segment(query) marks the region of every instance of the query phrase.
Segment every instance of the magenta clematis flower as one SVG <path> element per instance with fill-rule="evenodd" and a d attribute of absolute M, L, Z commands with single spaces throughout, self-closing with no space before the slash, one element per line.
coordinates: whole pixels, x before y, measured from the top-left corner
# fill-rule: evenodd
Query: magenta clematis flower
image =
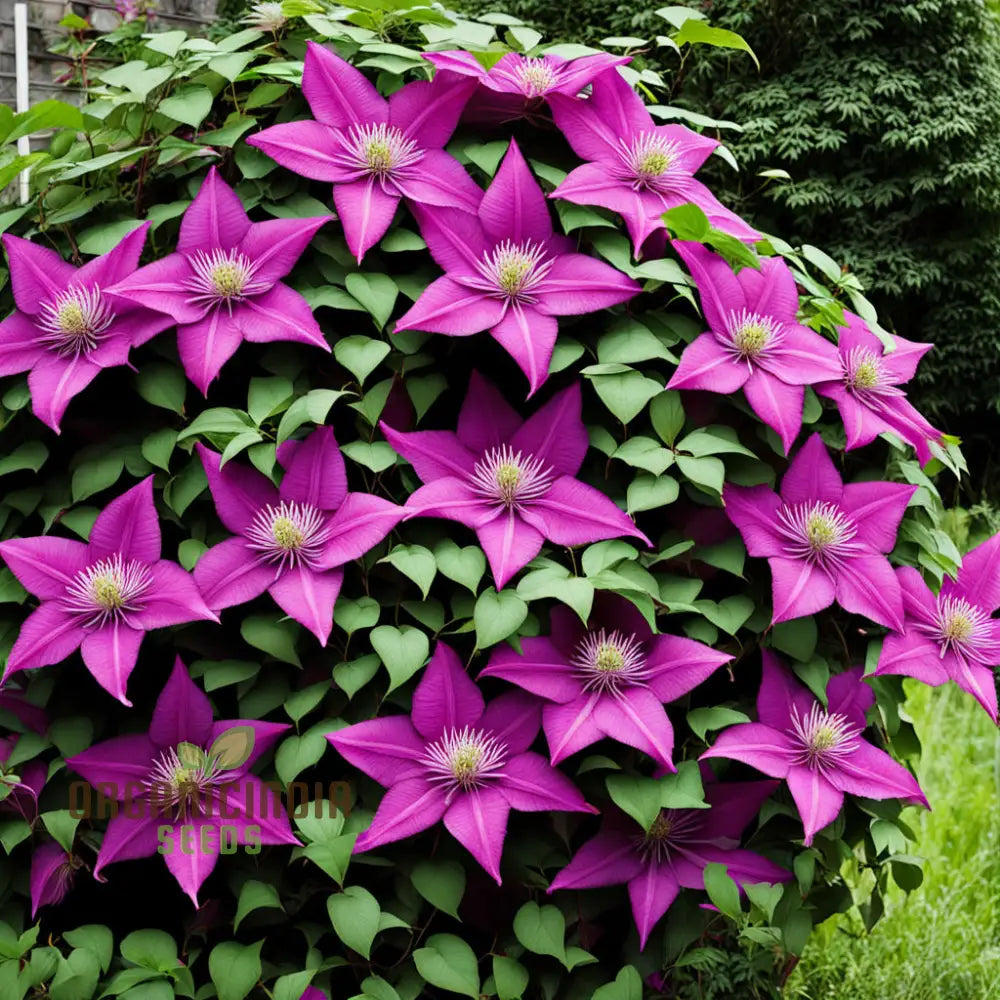
<path fill-rule="evenodd" d="M 640 949 L 644 949 L 654 926 L 671 906 L 682 888 L 704 889 L 704 867 L 710 863 L 725 864 L 729 875 L 740 884 L 787 882 L 792 876 L 785 869 L 751 851 L 739 847 L 742 832 L 756 816 L 764 800 L 779 786 L 777 781 L 706 784 L 705 797 L 710 809 L 663 809 L 647 831 L 641 833 L 632 819 L 616 810 L 607 814 L 599 834 L 585 843 L 553 881 L 548 890 L 592 888 L 627 883 L 633 915 L 640 938 Z"/>
<path fill-rule="evenodd" d="M 78 648 L 89 671 L 104 689 L 128 707 L 126 689 L 145 631 L 202 619 L 219 621 L 202 598 L 191 576 L 175 563 L 160 558 L 161 536 L 152 494 L 152 475 L 110 503 L 95 521 L 87 543 L 47 536 L 0 541 L 0 555 L 23 586 L 43 603 L 25 620 L 8 659 L 3 681 L 16 672 L 61 662 Z"/>
<path fill-rule="evenodd" d="M 261 844 L 298 844 L 276 792 L 248 771 L 290 726 L 254 720 L 226 720 L 213 722 L 210 699 L 194 684 L 179 657 L 155 705 L 148 733 L 120 736 L 100 743 L 66 760 L 69 767 L 122 806 L 109 822 L 98 856 L 93 876 L 104 882 L 100 872 L 111 863 L 162 853 L 167 867 L 197 908 L 199 888 L 215 866 L 222 842 L 259 849 Z"/>
<path fill-rule="evenodd" d="M 194 577 L 208 606 L 217 611 L 244 603 L 268 591 L 283 611 L 310 630 L 325 647 L 331 631 L 333 608 L 343 580 L 342 564 L 358 558 L 383 539 L 405 515 L 404 509 L 382 498 L 363 493 L 348 493 L 345 464 L 330 427 L 319 427 L 303 441 L 287 441 L 278 448 L 278 460 L 286 470 L 279 490 L 261 472 L 230 462 L 220 469 L 221 457 L 200 444 L 196 446 L 205 469 L 216 508 L 224 525 L 239 537 L 227 539 L 206 552 L 195 566 Z"/>
<path fill-rule="evenodd" d="M 454 651 L 440 641 L 414 693 L 411 716 L 393 716 L 362 722 L 328 734 L 327 739 L 346 760 L 387 788 L 370 827 L 356 841 L 354 852 L 362 852 L 415 835 L 442 820 L 447 829 L 500 885 L 499 869 L 509 811 L 543 812 L 554 811 L 594 812 L 570 780 L 539 755 L 528 751 L 539 731 L 540 715 L 538 700 L 522 692 L 508 692 L 485 706 L 482 694 L 463 669 Z"/>
<path fill-rule="evenodd" d="M 899 634 L 889 634 L 884 641 L 876 673 L 910 676 L 935 687 L 952 680 L 965 691 L 973 695 L 996 723 L 998 714 L 994 667 L 1000 664 L 1000 621 L 991 617 L 1000 605 L 1000 535 L 996 535 L 967 553 L 955 580 L 945 576 L 939 594 L 934 595 L 915 568 L 903 567 L 896 570 L 902 593 L 905 616 Z"/>
<path fill-rule="evenodd" d="M 767 558 L 772 572 L 773 623 L 816 613 L 836 601 L 846 610 L 861 615 L 897 631 L 902 627 L 903 607 L 900 585 L 885 555 L 894 547 L 898 526 L 916 486 L 885 482 L 866 482 L 844 485 L 818 433 L 808 439 L 791 462 L 782 481 L 780 496 L 764 485 L 749 487 L 726 485 L 723 496 L 726 513 L 740 532 L 751 556 Z"/>
<path fill-rule="evenodd" d="M 676 771 L 672 762 L 673 730 L 663 704 L 675 700 L 694 688 L 732 657 L 690 639 L 654 634 L 634 605 L 619 596 L 602 594 L 597 596 L 588 627 L 583 627 L 576 615 L 565 607 L 554 608 L 550 616 L 550 636 L 521 639 L 522 655 L 508 647 L 497 647 L 480 676 L 498 676 L 546 700 L 542 719 L 553 765 L 606 736 L 644 751 L 668 771 Z"/>
<path fill-rule="evenodd" d="M 440 71 L 474 78 L 480 84 L 462 113 L 463 120 L 478 122 L 507 122 L 522 117 L 533 121 L 541 114 L 546 98 L 553 92 L 574 98 L 599 75 L 610 68 L 630 62 L 631 56 L 616 57 L 607 52 L 570 59 L 552 54 L 529 56 L 511 52 L 503 55 L 488 71 L 471 52 L 457 50 L 422 54 Z"/>
<path fill-rule="evenodd" d="M 447 273 L 430 284 L 406 314 L 398 320 L 394 331 L 414 329 L 463 337 L 487 330 L 515 360 L 528 379 L 533 394 L 546 380 L 557 333 L 557 316 L 588 313 L 622 303 L 640 292 L 640 285 L 607 264 L 574 251 L 575 242 L 554 233 L 545 198 L 514 140 L 474 216 L 454 209 L 415 208 L 414 213 L 433 258 Z"/>
<path fill-rule="evenodd" d="M 30 888 L 33 920 L 41 906 L 60 904 L 72 887 L 76 874 L 84 865 L 80 858 L 64 849 L 61 845 L 54 841 L 47 841 L 35 849 L 32 855 L 30 873 Z"/>
<path fill-rule="evenodd" d="M 846 431 L 848 450 L 864 447 L 885 431 L 892 432 L 914 447 L 922 466 L 932 458 L 929 443 L 942 440 L 942 432 L 934 428 L 908 401 L 900 386 L 911 379 L 921 358 L 933 345 L 913 342 L 897 336 L 891 336 L 896 349 L 886 354 L 881 341 L 858 316 L 845 311 L 847 326 L 839 328 L 839 350 L 841 369 L 837 380 L 814 385 L 816 392 L 835 401 Z"/>
<path fill-rule="evenodd" d="M 236 192 L 221 179 L 213 165 L 196 197 L 182 217 L 177 251 L 118 281 L 109 292 L 170 316 L 177 325 L 179 353 L 187 376 L 203 394 L 244 339 L 253 342 L 296 341 L 331 351 L 305 299 L 279 280 L 288 274 L 316 232 L 330 217 L 282 219 L 251 223 Z"/>
<path fill-rule="evenodd" d="M 363 74 L 323 46 L 308 41 L 301 87 L 316 120 L 280 123 L 249 137 L 246 141 L 295 173 L 316 180 L 333 182 L 334 203 L 350 249 L 360 263 L 364 255 L 387 232 L 401 197 L 411 204 L 431 204 L 475 212 L 483 193 L 458 161 L 443 150 L 476 83 L 450 75 L 409 83 L 384 100 Z"/>
<path fill-rule="evenodd" d="M 60 422 L 71 399 L 86 388 L 102 369 L 128 364 L 129 351 L 174 324 L 172 319 L 108 293 L 109 288 L 136 271 L 150 223 L 146 223 L 124 237 L 114 249 L 76 269 L 52 250 L 8 234 L 1 237 L 9 260 L 11 287 L 17 309 L 0 324 L 0 376 L 27 371 L 34 415 L 59 434 Z"/>
<path fill-rule="evenodd" d="M 801 428 L 805 385 L 842 376 L 836 348 L 822 336 L 796 323 L 798 296 L 794 278 L 781 258 L 762 258 L 760 271 L 746 266 L 736 275 L 725 261 L 700 244 L 676 241 L 673 245 L 696 281 L 709 331 L 700 335 L 686 349 L 667 387 L 677 389 L 700 389 L 728 395 L 742 389 L 752 410 L 780 436 L 787 454 Z"/>
<path fill-rule="evenodd" d="M 671 208 L 690 202 L 701 208 L 715 228 L 741 240 L 757 241 L 762 235 L 721 204 L 704 185 L 692 176 L 720 142 L 679 125 L 656 125 L 641 98 L 618 71 L 602 73 L 594 79 L 591 97 L 582 99 L 554 93 L 548 99 L 556 125 L 579 156 L 588 162 L 573 170 L 551 195 L 577 204 L 604 207 L 623 216 L 637 254 L 650 234 L 666 228 L 661 215 Z"/>
<path fill-rule="evenodd" d="M 524 422 L 493 386 L 474 371 L 460 414 L 457 432 L 436 431 L 398 432 L 381 422 L 380 427 L 394 449 L 411 463 L 424 484 L 409 497 L 405 508 L 413 514 L 454 520 L 474 529 L 488 559 L 498 589 L 539 553 L 545 538 L 559 545 L 571 546 L 627 535 L 649 542 L 620 508 L 600 491 L 575 479 L 588 447 L 588 436 L 581 419 L 581 392 L 577 382 L 563 390 Z"/>
<path fill-rule="evenodd" d="M 738 724 L 723 731 L 701 759 L 722 757 L 743 762 L 772 777 L 785 779 L 803 821 L 806 845 L 813 843 L 814 834 L 835 820 L 842 807 L 845 793 L 871 799 L 899 798 L 930 807 L 913 775 L 886 753 L 860 738 L 867 725 L 865 715 L 874 702 L 874 693 L 863 681 L 861 667 L 833 676 L 827 686 L 825 707 L 784 668 L 773 654 L 764 649 L 762 681 L 757 700 L 758 722 Z"/>

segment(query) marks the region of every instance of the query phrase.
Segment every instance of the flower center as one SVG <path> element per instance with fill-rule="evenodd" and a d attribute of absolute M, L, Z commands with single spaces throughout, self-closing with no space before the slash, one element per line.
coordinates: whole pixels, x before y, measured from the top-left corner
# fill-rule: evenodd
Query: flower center
<path fill-rule="evenodd" d="M 479 787 L 498 777 L 506 761 L 507 746 L 485 730 L 467 726 L 462 729 L 452 728 L 445 730 L 440 738 L 426 747 L 422 760 L 429 773 L 429 780 L 439 783 L 448 790 L 447 801 L 458 791 L 466 792 Z"/>
<path fill-rule="evenodd" d="M 646 674 L 646 659 L 641 642 L 633 635 L 627 635 L 617 630 L 609 632 L 604 629 L 588 631 L 578 644 L 572 656 L 571 663 L 586 690 L 604 692 L 617 695 L 626 688 L 634 686 L 644 686 Z"/>
<path fill-rule="evenodd" d="M 553 86 L 555 79 L 555 68 L 543 57 L 522 57 L 515 73 L 524 94 L 530 98 L 542 97 Z"/>
<path fill-rule="evenodd" d="M 731 352 L 740 360 L 751 364 L 760 360 L 780 337 L 781 325 L 771 317 L 757 314 L 744 309 L 737 313 L 730 313 L 727 323 L 727 332 L 730 340 L 729 347 Z"/>
<path fill-rule="evenodd" d="M 482 259 L 475 264 L 483 280 L 475 282 L 475 286 L 496 297 L 527 304 L 536 302 L 534 292 L 547 275 L 554 261 L 549 258 L 544 247 L 531 239 L 518 243 L 508 240 L 496 245 L 492 251 L 485 251 Z"/>
<path fill-rule="evenodd" d="M 266 505 L 258 511 L 245 534 L 249 547 L 257 551 L 262 562 L 277 563 L 277 572 L 302 565 L 315 569 L 329 534 L 326 514 L 311 504 L 286 501 L 282 501 L 277 507 Z"/>
<path fill-rule="evenodd" d="M 621 139 L 626 178 L 635 190 L 654 190 L 662 193 L 669 190 L 674 180 L 680 150 L 677 143 L 654 132 L 643 132 L 630 141 Z"/>
<path fill-rule="evenodd" d="M 786 538 L 786 555 L 828 567 L 855 553 L 856 545 L 852 540 L 857 533 L 857 525 L 838 505 L 828 502 L 813 501 L 781 506 L 777 514 L 777 528 Z"/>
<path fill-rule="evenodd" d="M 544 495 L 552 485 L 554 475 L 550 467 L 541 460 L 530 455 L 525 456 L 505 445 L 485 453 L 475 465 L 471 478 L 472 487 L 488 502 L 500 504 L 510 509 L 515 509 Z"/>
<path fill-rule="evenodd" d="M 837 766 L 853 753 L 859 742 L 860 728 L 850 722 L 844 714 L 827 712 L 818 702 L 814 702 L 808 714 L 803 717 L 793 706 L 792 715 L 792 725 L 800 747 L 797 757 L 797 763 L 806 765 L 813 770 L 823 771 Z"/>
<path fill-rule="evenodd" d="M 216 787 L 232 780 L 235 772 L 221 769 L 215 757 L 211 757 L 198 747 L 184 743 L 163 751 L 154 763 L 144 784 L 155 812 L 162 815 L 172 811 L 175 821 L 211 814 L 213 804 L 218 794 Z"/>
<path fill-rule="evenodd" d="M 245 254 L 234 249 L 228 251 L 218 248 L 206 253 L 200 250 L 194 251 L 188 258 L 193 273 L 186 283 L 186 287 L 194 293 L 191 297 L 192 302 L 210 305 L 224 304 L 231 313 L 233 304 L 267 289 L 265 284 L 254 281 L 256 266 Z"/>
<path fill-rule="evenodd" d="M 844 370 L 844 382 L 847 390 L 859 396 L 874 395 L 892 395 L 899 392 L 892 386 L 889 373 L 885 369 L 882 359 L 873 351 L 867 348 L 857 347 L 849 351 L 843 360 Z"/>
<path fill-rule="evenodd" d="M 644 834 L 636 838 L 635 846 L 643 860 L 648 863 L 662 862 L 667 860 L 673 847 L 685 841 L 690 841 L 699 819 L 695 810 L 679 810 L 667 809 L 660 812 Z"/>
<path fill-rule="evenodd" d="M 381 123 L 356 123 L 351 125 L 344 139 L 346 146 L 344 157 L 348 166 L 384 181 L 394 172 L 414 165 L 425 155 L 415 141 L 407 137 L 399 127 Z"/>
<path fill-rule="evenodd" d="M 97 627 L 113 621 L 129 625 L 129 615 L 143 610 L 143 600 L 153 581 L 151 572 L 146 564 L 133 560 L 125 560 L 119 552 L 110 557 L 99 561 L 79 572 L 67 588 L 64 603 L 67 611 L 80 617 L 82 627 Z"/>
<path fill-rule="evenodd" d="M 916 627 L 940 644 L 940 654 L 942 658 L 950 651 L 963 660 L 991 664 L 1000 658 L 1000 644 L 993 637 L 993 619 L 985 610 L 963 598 L 949 596 L 938 598 L 936 621 L 932 624 Z"/>
<path fill-rule="evenodd" d="M 114 312 L 103 299 L 99 287 L 74 287 L 58 294 L 53 300 L 42 303 L 36 320 L 45 332 L 40 339 L 43 344 L 61 357 L 76 357 L 87 354 L 96 348 L 115 318 Z"/>

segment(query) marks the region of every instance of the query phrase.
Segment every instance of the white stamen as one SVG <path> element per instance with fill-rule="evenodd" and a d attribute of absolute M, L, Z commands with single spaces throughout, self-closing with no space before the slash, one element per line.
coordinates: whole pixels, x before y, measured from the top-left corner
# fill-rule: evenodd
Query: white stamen
<path fill-rule="evenodd" d="M 79 616 L 83 627 L 97 627 L 112 621 L 129 624 L 129 615 L 144 610 L 143 599 L 153 582 L 152 574 L 146 564 L 133 560 L 126 561 L 119 552 L 110 557 L 99 561 L 79 572 L 67 589 L 63 602 L 65 609 L 71 614 Z"/>
<path fill-rule="evenodd" d="M 640 641 L 633 635 L 628 635 L 616 630 L 609 633 L 604 628 L 597 631 L 588 631 L 575 650 L 571 661 L 584 683 L 585 690 L 619 695 L 627 688 L 635 686 L 645 686 L 646 672 L 646 658 Z"/>
<path fill-rule="evenodd" d="M 256 265 L 244 254 L 236 250 L 227 251 L 217 248 L 208 253 L 200 250 L 195 251 L 187 258 L 194 274 L 186 280 L 186 287 L 193 293 L 189 300 L 194 303 L 212 305 L 224 304 L 231 314 L 233 304 L 241 302 L 247 298 L 267 290 L 270 285 L 255 280 Z"/>
<path fill-rule="evenodd" d="M 487 501 L 515 509 L 544 495 L 552 485 L 554 474 L 545 462 L 533 456 L 516 453 L 507 445 L 486 452 L 475 465 L 471 479 L 471 486 Z"/>
<path fill-rule="evenodd" d="M 782 324 L 772 317 L 761 315 L 744 309 L 739 312 L 731 312 L 727 318 L 727 333 L 729 340 L 725 347 L 739 360 L 745 362 L 751 367 L 776 346 L 782 340 Z"/>
<path fill-rule="evenodd" d="M 853 753 L 858 745 L 861 729 L 849 721 L 844 714 L 827 712 L 818 702 L 814 702 L 808 714 L 803 717 L 793 706 L 792 713 L 792 726 L 800 748 L 795 762 L 820 772 L 835 768 Z"/>
<path fill-rule="evenodd" d="M 217 786 L 225 784 L 233 779 L 236 772 L 222 770 L 214 757 L 210 758 L 205 753 L 199 762 L 182 761 L 175 747 L 160 753 L 144 783 L 150 798 L 150 802 L 157 813 L 166 813 L 173 809 L 175 821 L 185 820 L 204 815 L 212 815 L 218 800 Z"/>
<path fill-rule="evenodd" d="M 39 340 L 61 357 L 78 357 L 94 350 L 103 338 L 102 336 L 115 320 L 115 313 L 102 297 L 100 287 L 72 287 L 60 293 L 52 300 L 41 303 L 36 321 L 46 332 Z"/>
<path fill-rule="evenodd" d="M 812 501 L 782 506 L 777 513 L 777 528 L 786 540 L 786 554 L 792 558 L 801 559 L 828 568 L 838 565 L 843 559 L 855 555 L 859 547 L 852 540 L 858 532 L 854 520 L 835 503 Z"/>
<path fill-rule="evenodd" d="M 485 251 L 481 260 L 475 263 L 481 278 L 465 282 L 495 297 L 530 305 L 536 301 L 534 292 L 550 271 L 555 260 L 548 258 L 545 248 L 531 239 L 518 243 L 508 240 L 499 244 L 491 251 Z"/>
<path fill-rule="evenodd" d="M 1000 644 L 993 637 L 993 619 L 985 610 L 963 598 L 949 596 L 938 598 L 936 620 L 933 624 L 918 623 L 916 629 L 929 636 L 940 645 L 940 658 L 944 657 L 948 652 L 954 653 L 961 661 L 993 665 L 1000 661 Z"/>
<path fill-rule="evenodd" d="M 450 801 L 456 793 L 480 787 L 498 776 L 506 763 L 507 746 L 483 730 L 467 726 L 460 730 L 453 728 L 446 730 L 440 738 L 426 747 L 422 761 L 430 773 L 429 780 L 440 784 L 448 790 L 446 801 Z"/>
<path fill-rule="evenodd" d="M 638 836 L 635 841 L 636 849 L 646 863 L 660 863 L 668 860 L 672 849 L 681 848 L 687 843 L 695 842 L 700 838 L 692 838 L 692 833 L 697 829 L 700 819 L 695 810 L 679 810 L 667 809 L 660 812 L 645 834 Z"/>
<path fill-rule="evenodd" d="M 531 98 L 541 97 L 551 89 L 555 81 L 556 75 L 556 67 L 543 57 L 526 57 L 522 56 L 515 71 L 515 75 L 525 96 Z"/>
<path fill-rule="evenodd" d="M 310 504 L 282 500 L 277 507 L 267 505 L 259 510 L 246 532 L 249 546 L 260 554 L 261 562 L 276 563 L 276 576 L 285 569 L 302 565 L 308 568 L 316 568 L 325 543 L 329 535 L 327 514 Z"/>
<path fill-rule="evenodd" d="M 413 166 L 423 158 L 425 152 L 398 127 L 382 123 L 353 123 L 343 136 L 343 149 L 335 154 L 336 158 L 350 168 L 383 180 L 398 172 Z"/>
<path fill-rule="evenodd" d="M 623 165 L 623 179 L 629 182 L 635 191 L 651 190 L 661 194 L 671 190 L 677 176 L 687 176 L 686 172 L 678 169 L 680 149 L 677 143 L 654 132 L 642 132 L 631 140 L 619 139 L 621 147 L 620 154 Z"/>
<path fill-rule="evenodd" d="M 871 397 L 899 396 L 904 395 L 903 391 L 894 386 L 891 374 L 887 370 L 881 357 L 871 350 L 863 347 L 855 347 L 849 351 L 846 357 L 842 359 L 845 389 L 862 400 L 871 401 Z"/>

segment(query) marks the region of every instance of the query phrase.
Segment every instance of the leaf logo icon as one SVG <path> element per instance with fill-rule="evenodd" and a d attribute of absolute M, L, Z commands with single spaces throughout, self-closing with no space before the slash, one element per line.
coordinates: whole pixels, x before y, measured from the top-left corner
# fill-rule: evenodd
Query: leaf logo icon
<path fill-rule="evenodd" d="M 215 762 L 215 766 L 221 769 L 230 770 L 238 767 L 246 762 L 253 750 L 255 741 L 255 732 L 252 726 L 235 726 L 221 733 L 212 744 L 208 752 L 209 758 Z"/>

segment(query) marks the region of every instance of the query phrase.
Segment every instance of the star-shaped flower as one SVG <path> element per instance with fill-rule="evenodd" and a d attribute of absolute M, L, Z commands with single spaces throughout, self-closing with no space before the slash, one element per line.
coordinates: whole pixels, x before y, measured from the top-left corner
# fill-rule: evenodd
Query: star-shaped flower
<path fill-rule="evenodd" d="M 398 432 L 381 422 L 380 427 L 395 450 L 410 462 L 425 485 L 412 493 L 405 507 L 415 515 L 453 519 L 475 530 L 488 559 L 498 589 L 540 552 L 544 539 L 566 547 L 621 536 L 634 536 L 650 544 L 630 518 L 602 492 L 574 478 L 588 448 L 588 435 L 581 419 L 581 395 L 578 383 L 561 391 L 527 420 L 522 420 L 491 384 L 474 372 L 460 413 L 457 432 L 436 431 Z"/>
<path fill-rule="evenodd" d="M 595 312 L 628 300 L 640 292 L 640 285 L 609 265 L 575 250 L 575 242 L 554 233 L 546 199 L 514 141 L 481 202 L 475 216 L 453 209 L 423 207 L 413 210 L 430 253 L 447 273 L 430 284 L 406 314 L 399 319 L 394 331 L 413 329 L 464 337 L 486 330 L 506 349 L 527 376 L 533 394 L 546 380 L 558 326 L 556 316 Z"/>
<path fill-rule="evenodd" d="M 330 427 L 319 427 L 303 441 L 287 441 L 278 448 L 278 461 L 286 470 L 278 489 L 260 472 L 232 461 L 221 467 L 221 456 L 201 445 L 197 446 L 222 523 L 237 536 L 223 541 L 202 555 L 193 574 L 208 606 L 217 611 L 246 602 L 268 591 L 284 612 L 310 630 L 325 647 L 331 631 L 333 609 L 343 581 L 342 564 L 358 558 L 383 539 L 405 514 L 404 509 L 382 498 L 365 493 L 349 493 L 343 458 Z"/>
<path fill-rule="evenodd" d="M 904 621 L 901 587 L 885 554 L 893 549 L 900 520 L 917 487 L 889 482 L 866 482 L 844 485 L 819 435 L 814 433 L 791 461 L 782 481 L 780 496 L 767 486 L 741 487 L 727 484 L 722 495 L 727 515 L 740 531 L 750 556 L 767 558 L 772 572 L 773 623 L 816 613 L 837 601 L 846 611 L 864 615 L 875 622 L 898 630 Z"/>
<path fill-rule="evenodd" d="M 68 403 L 105 368 L 128 364 L 129 351 L 174 324 L 173 319 L 109 293 L 109 288 L 136 271 L 149 226 L 148 221 L 124 237 L 114 249 L 76 269 L 52 250 L 6 233 L 2 238 L 8 258 L 15 311 L 0 323 L 0 376 L 27 371 L 34 414 L 57 433 Z"/>
<path fill-rule="evenodd" d="M 251 342 L 296 341 L 331 351 L 304 297 L 279 280 L 288 274 L 317 231 L 330 218 L 282 219 L 251 223 L 236 193 L 221 179 L 213 165 L 197 196 L 182 216 L 177 251 L 118 281 L 110 290 L 114 294 L 172 317 L 177 326 L 178 348 L 186 374 L 203 394 L 244 339 Z"/>
<path fill-rule="evenodd" d="M 509 692 L 486 705 L 479 689 L 463 669 L 455 652 L 441 641 L 414 692 L 412 716 L 390 716 L 358 723 L 327 735 L 327 739 L 345 759 L 388 789 L 369 828 L 356 840 L 355 853 L 413 836 L 441 821 L 500 885 L 500 864 L 509 810 L 536 812 L 563 811 L 594 812 L 568 778 L 539 755 L 528 751 L 540 728 L 539 702 L 522 692 Z"/>
<path fill-rule="evenodd" d="M 333 182 L 334 203 L 350 249 L 360 263 L 366 252 L 387 232 L 401 197 L 411 204 L 439 205 L 475 212 L 483 193 L 458 161 L 443 151 L 475 82 L 452 74 L 440 74 L 432 81 L 410 82 L 384 100 L 363 74 L 327 49 L 311 41 L 307 43 L 302 88 L 316 120 L 280 123 L 247 138 L 247 142 L 289 169 L 310 179 Z"/>
<path fill-rule="evenodd" d="M 934 687 L 952 681 L 965 691 L 973 695 L 996 723 L 998 710 L 994 668 L 1000 664 L 1000 622 L 992 616 L 1000 606 L 1000 534 L 980 544 L 965 555 L 956 578 L 945 577 L 938 594 L 933 593 L 915 569 L 903 566 L 895 571 L 902 590 L 905 617 L 898 633 L 890 633 L 884 641 L 876 673 L 908 675 Z"/>
<path fill-rule="evenodd" d="M 558 128 L 581 159 L 590 161 L 573 170 L 551 195 L 577 204 L 602 206 L 623 216 L 637 256 L 649 235 L 666 227 L 661 217 L 668 209 L 691 202 L 702 209 L 714 227 L 741 240 L 757 241 L 762 235 L 725 207 L 693 176 L 720 142 L 679 125 L 656 125 L 641 98 L 617 70 L 597 75 L 589 99 L 551 93 L 548 101 Z"/>
<path fill-rule="evenodd" d="M 758 722 L 738 724 L 723 731 L 701 759 L 720 757 L 741 761 L 772 777 L 785 779 L 803 821 L 806 846 L 811 844 L 816 833 L 835 820 L 842 808 L 845 793 L 871 799 L 899 798 L 927 806 L 927 801 L 912 774 L 883 751 L 861 738 L 867 725 L 865 715 L 875 700 L 873 691 L 863 682 L 861 667 L 831 677 L 826 689 L 826 705 L 793 679 L 792 674 L 768 651 L 763 651 L 763 675 L 757 701 Z"/>
<path fill-rule="evenodd" d="M 201 619 L 219 621 L 203 599 L 190 575 L 174 562 L 161 559 L 161 535 L 152 493 L 151 475 L 109 504 L 95 521 L 87 543 L 51 536 L 12 539 L 0 543 L 0 555 L 23 586 L 43 602 L 24 622 L 7 661 L 4 680 L 16 672 L 61 662 L 78 648 L 89 671 L 104 689 L 124 704 L 131 706 L 125 690 L 146 631 Z"/>

